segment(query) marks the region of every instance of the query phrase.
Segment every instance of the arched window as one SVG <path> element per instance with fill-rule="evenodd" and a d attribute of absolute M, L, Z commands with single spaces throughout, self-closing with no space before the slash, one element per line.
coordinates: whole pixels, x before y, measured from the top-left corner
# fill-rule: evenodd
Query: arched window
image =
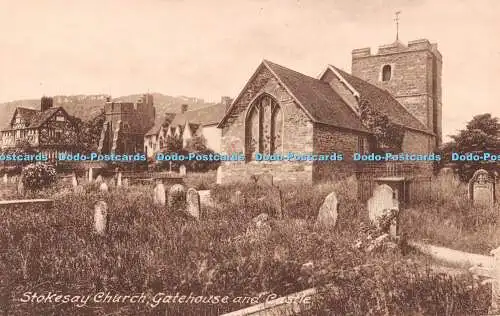
<path fill-rule="evenodd" d="M 391 66 L 389 65 L 384 65 L 382 69 L 382 81 L 389 81 L 391 79 L 392 71 Z"/>
<path fill-rule="evenodd" d="M 282 148 L 282 135 L 283 113 L 278 103 L 273 98 L 268 95 L 263 95 L 252 104 L 248 113 L 245 124 L 246 126 L 246 144 L 245 149 L 247 162 L 255 159 L 255 153 L 272 154 L 281 152 Z"/>

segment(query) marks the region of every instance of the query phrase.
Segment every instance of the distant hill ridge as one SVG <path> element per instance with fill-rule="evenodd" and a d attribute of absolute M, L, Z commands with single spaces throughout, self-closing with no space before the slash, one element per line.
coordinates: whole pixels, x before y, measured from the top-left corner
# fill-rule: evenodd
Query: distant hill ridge
<path fill-rule="evenodd" d="M 62 106 L 71 115 L 75 116 L 84 120 L 88 120 L 96 116 L 103 108 L 108 95 L 102 94 L 96 95 L 71 95 L 67 96 L 61 95 L 53 96 L 54 100 L 54 106 Z M 154 103 L 156 110 L 156 114 L 157 120 L 163 118 L 165 113 L 180 113 L 182 104 L 189 104 L 188 110 L 194 110 L 217 104 L 215 103 L 206 102 L 202 99 L 194 97 L 179 96 L 175 97 L 158 93 L 151 93 L 154 98 Z M 9 122 L 14 112 L 17 107 L 23 107 L 36 109 L 40 109 L 40 99 L 34 99 L 18 100 L 2 103 L 0 103 L 0 128 L 4 128 L 8 126 Z M 115 101 L 136 102 L 142 94 L 131 94 L 133 95 L 122 96 L 112 99 Z"/>

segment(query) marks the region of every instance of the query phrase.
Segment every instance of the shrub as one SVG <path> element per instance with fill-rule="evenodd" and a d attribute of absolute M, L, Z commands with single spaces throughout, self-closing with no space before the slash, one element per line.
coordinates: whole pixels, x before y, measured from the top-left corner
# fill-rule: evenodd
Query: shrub
<path fill-rule="evenodd" d="M 23 180 L 23 184 L 25 188 L 33 192 L 38 191 L 55 183 L 56 181 L 56 170 L 52 165 L 44 163 L 34 163 L 36 164 L 31 164 L 25 167 L 22 172 Z"/>

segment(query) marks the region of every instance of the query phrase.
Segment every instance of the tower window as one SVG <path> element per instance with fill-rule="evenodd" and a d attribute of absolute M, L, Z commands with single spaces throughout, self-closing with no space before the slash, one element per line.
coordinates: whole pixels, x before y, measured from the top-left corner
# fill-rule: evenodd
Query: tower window
<path fill-rule="evenodd" d="M 390 65 L 384 65 L 382 69 L 382 81 L 389 81 L 391 78 L 392 73 L 392 69 Z"/>

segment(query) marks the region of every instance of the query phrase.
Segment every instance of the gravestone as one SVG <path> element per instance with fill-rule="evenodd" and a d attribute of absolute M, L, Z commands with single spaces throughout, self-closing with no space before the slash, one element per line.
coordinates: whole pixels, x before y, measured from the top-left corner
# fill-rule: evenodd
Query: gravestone
<path fill-rule="evenodd" d="M 127 178 L 126 177 L 123 181 L 123 186 L 128 187 L 129 185 L 129 179 Z"/>
<path fill-rule="evenodd" d="M 78 185 L 74 187 L 73 186 L 74 193 L 79 194 L 83 194 L 85 191 L 82 185 Z"/>
<path fill-rule="evenodd" d="M 262 173 L 264 174 L 255 175 L 252 177 L 257 185 L 266 187 L 267 186 L 273 186 L 273 178 L 272 174 L 268 173 Z"/>
<path fill-rule="evenodd" d="M 385 210 L 388 209 L 399 208 L 399 204 L 397 200 L 393 198 L 393 191 L 391 187 L 385 184 L 376 186 L 373 192 L 373 196 L 368 200 L 367 205 L 368 213 L 370 221 L 378 227 L 378 219 L 383 215 Z"/>
<path fill-rule="evenodd" d="M 200 197 L 199 193 L 193 188 L 189 188 L 187 191 L 186 196 L 186 209 L 187 213 L 198 220 L 202 219 L 201 218 Z"/>
<path fill-rule="evenodd" d="M 209 190 L 199 190 L 198 193 L 200 196 L 200 200 L 201 206 L 207 206 L 212 207 L 214 206 L 214 202 L 211 196 L 211 191 Z"/>
<path fill-rule="evenodd" d="M 120 172 L 118 172 L 116 184 L 117 187 L 121 187 L 122 185 L 122 173 Z"/>
<path fill-rule="evenodd" d="M 166 203 L 165 188 L 163 183 L 162 182 L 158 182 L 160 183 L 157 183 L 154 189 L 154 204 L 157 205 L 164 206 Z"/>
<path fill-rule="evenodd" d="M 90 184 L 93 180 L 93 170 L 91 166 L 88 171 L 88 181 Z"/>
<path fill-rule="evenodd" d="M 186 176 L 186 167 L 183 165 L 181 165 L 179 169 L 179 172 L 180 176 Z"/>
<path fill-rule="evenodd" d="M 489 207 L 493 205 L 495 201 L 495 183 L 493 179 L 487 171 L 483 169 L 478 169 L 474 174 L 470 180 L 468 184 L 468 192 L 469 198 L 475 206 Z"/>
<path fill-rule="evenodd" d="M 72 186 L 74 189 L 77 185 L 78 187 L 78 182 L 76 176 L 76 175 L 74 172 L 72 175 Z"/>
<path fill-rule="evenodd" d="M 25 195 L 25 190 L 23 180 L 23 176 L 21 175 L 17 184 L 17 191 L 18 195 L 23 196 Z"/>
<path fill-rule="evenodd" d="M 223 176 L 222 166 L 220 166 L 217 168 L 216 179 L 216 184 L 222 184 L 222 180 Z"/>
<path fill-rule="evenodd" d="M 8 176 L 9 175 L 5 174 L 3 176 L 3 182 L 4 184 L 8 184 Z"/>
<path fill-rule="evenodd" d="M 338 200 L 335 192 L 331 192 L 325 199 L 319 210 L 316 223 L 320 225 L 334 227 L 336 224 L 338 216 Z"/>
<path fill-rule="evenodd" d="M 102 182 L 99 187 L 99 190 L 102 192 L 108 192 L 108 184 L 107 186 L 106 182 Z"/>
<path fill-rule="evenodd" d="M 100 183 L 103 182 L 103 177 L 100 175 L 98 175 L 96 179 L 96 183 Z"/>
<path fill-rule="evenodd" d="M 105 201 L 97 201 L 94 207 L 94 228 L 97 234 L 101 235 L 105 235 L 108 231 L 109 224 L 108 207 Z"/>
<path fill-rule="evenodd" d="M 180 184 L 174 184 L 174 185 L 170 187 L 168 194 L 168 209 L 171 211 L 176 211 L 180 209 L 183 210 L 185 209 L 186 197 L 186 190 L 184 186 Z"/>

